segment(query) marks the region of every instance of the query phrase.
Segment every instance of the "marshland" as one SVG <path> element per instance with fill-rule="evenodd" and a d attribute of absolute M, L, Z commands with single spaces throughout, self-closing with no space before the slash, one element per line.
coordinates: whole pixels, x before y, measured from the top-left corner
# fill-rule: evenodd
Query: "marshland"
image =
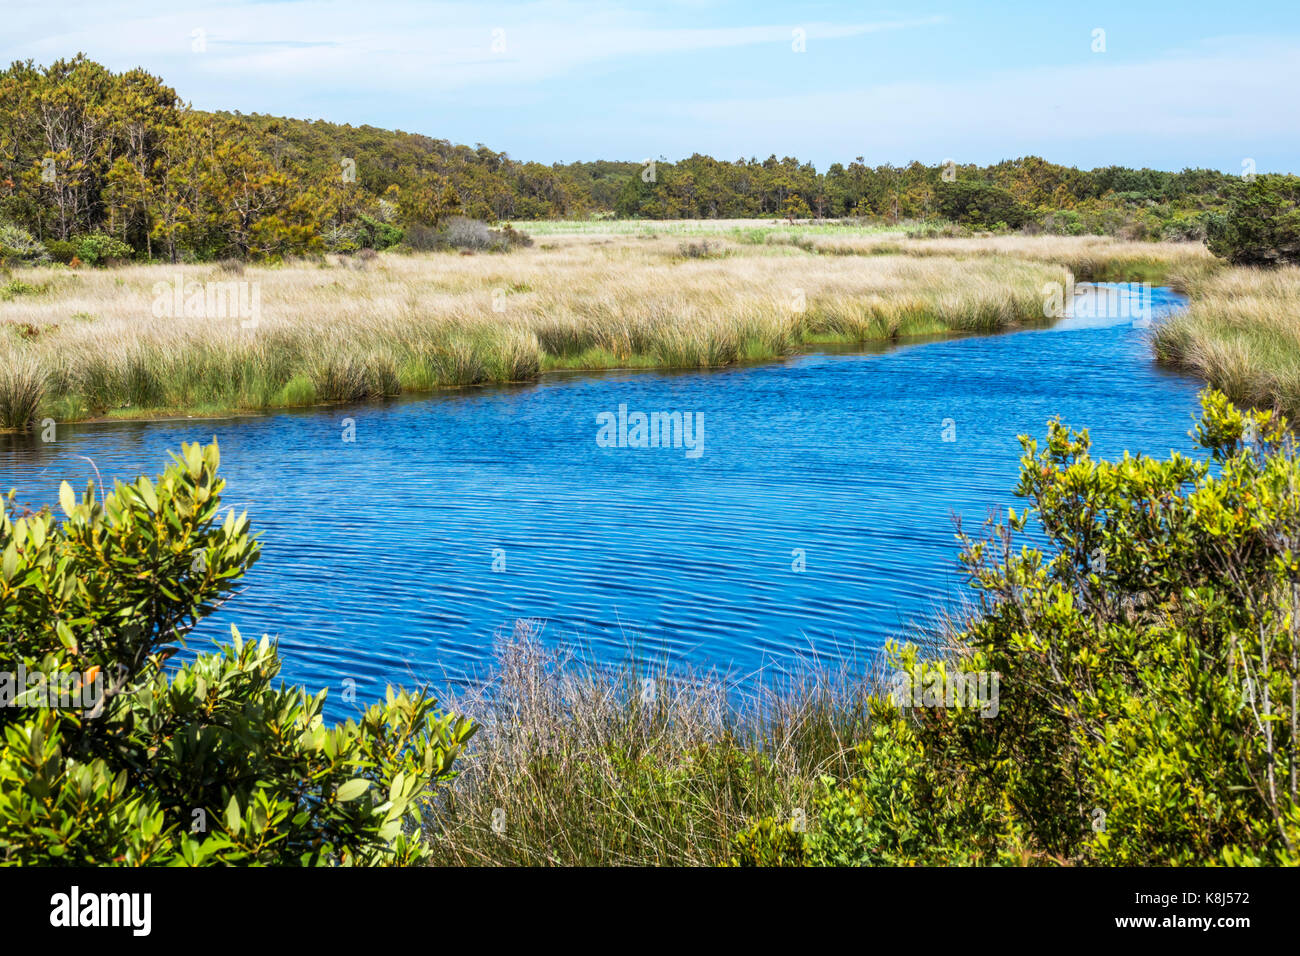
<path fill-rule="evenodd" d="M 326 255 L 274 264 L 129 265 L 103 271 L 42 267 L 16 270 L 4 289 L 2 407 L 12 428 L 35 416 L 56 420 L 239 412 L 378 398 L 490 383 L 526 382 L 555 369 L 708 368 L 770 360 L 824 346 L 880 344 L 936 335 L 998 332 L 1047 323 L 1047 287 L 1078 281 L 1145 277 L 1188 290 L 1217 269 L 1214 257 L 1196 244 L 1122 242 L 1102 237 L 991 237 L 984 239 L 908 239 L 905 233 L 853 228 L 775 228 L 769 223 L 695 223 L 686 241 L 677 228 L 643 224 L 637 231 L 550 228 L 548 237 L 508 254 L 382 254 L 368 258 Z M 229 308 L 202 301 L 213 290 L 230 290 Z M 255 323 L 236 307 L 241 295 L 259 308 Z M 195 309 L 179 308 L 178 288 L 199 299 Z"/>
<path fill-rule="evenodd" d="M 1290 417 L 1300 412 L 1300 291 L 1293 175 L 1073 166 L 1028 156 L 987 164 L 814 164 L 789 158 L 542 164 L 415 134 L 258 114 L 198 111 L 144 69 L 118 73 L 80 57 L 0 71 L 0 489 L 13 488 L 0 512 L 0 647 L 25 672 L 109 683 L 93 720 L 13 696 L 0 711 L 0 861 L 24 864 L 1293 865 L 1300 861 L 1299 468 Z M 692 423 L 688 451 L 621 435 L 633 417 Z"/>
<path fill-rule="evenodd" d="M 323 705 L 334 720 L 395 682 L 434 689 L 444 710 L 476 721 L 452 782 L 430 778 L 421 861 L 450 865 L 1003 864 L 1290 861 L 1292 830 L 1266 821 L 1287 798 L 1238 798 L 1227 820 L 1158 742 L 1133 741 L 1154 760 L 1139 792 L 1120 799 L 1084 737 L 1070 747 L 1097 764 L 1080 792 L 1105 794 L 1129 839 L 1114 843 L 1070 831 L 1072 816 L 1017 773 L 989 784 L 1036 808 L 971 818 L 964 805 L 995 807 L 951 742 L 997 722 L 897 709 L 890 682 L 911 667 L 997 672 L 1007 693 L 1039 681 L 1036 652 L 983 649 L 990 604 L 972 605 L 955 561 L 952 518 L 975 527 L 1033 473 L 1013 448 L 1054 415 L 1093 427 L 1099 456 L 1191 454 L 1197 388 L 1207 381 L 1247 404 L 1291 411 L 1296 398 L 1297 269 L 1231 265 L 1197 243 L 997 234 L 954 238 L 861 224 L 743 222 L 517 223 L 532 239 L 504 252 L 404 251 L 249 262 L 16 268 L 5 286 L 1 409 L 19 429 L 0 442 L 0 462 L 27 502 L 53 502 L 60 481 L 131 479 L 189 439 L 218 439 L 235 498 L 267 531 L 254 581 L 187 635 L 194 649 L 229 639 L 230 626 L 272 635 L 291 684 L 346 689 Z M 688 410 L 707 423 L 707 451 L 697 460 L 599 447 L 597 422 L 620 407 Z M 1270 762 L 1265 724 L 1236 711 L 1244 754 L 1218 753 L 1248 778 Z M 1171 786 L 1193 811 L 1188 823 L 1163 835 L 1136 823 Z M 1275 702 L 1289 694 L 1284 647 L 1210 675 L 1230 685 L 1245 668 L 1273 668 Z M 1218 720 L 1169 673 L 1170 699 L 1190 700 L 1189 728 Z M 1273 591 L 1232 599 L 1266 617 L 1287 608 Z M 1291 504 L 1254 495 L 1264 526 L 1289 520 Z M 1139 727 L 1081 711 L 1075 733 Z M 899 800 L 899 780 L 918 795 L 949 786 L 963 796 Z M 1148 491 L 1103 482 L 1087 494 L 1147 497 Z M 1108 281 L 1147 311 L 1114 310 Z M 1121 524 L 1110 547 L 1150 549 Z M 1284 463 L 1290 447 L 1278 435 L 1259 450 Z M 1053 565 L 1064 571 L 1071 540 L 1058 537 Z M 1063 290 L 1075 291 L 1062 316 L 1051 309 Z M 1094 505 L 1123 515 L 1125 499 Z M 183 667 L 209 666 L 187 650 Z M 1058 480 L 1081 481 L 1077 463 Z"/>

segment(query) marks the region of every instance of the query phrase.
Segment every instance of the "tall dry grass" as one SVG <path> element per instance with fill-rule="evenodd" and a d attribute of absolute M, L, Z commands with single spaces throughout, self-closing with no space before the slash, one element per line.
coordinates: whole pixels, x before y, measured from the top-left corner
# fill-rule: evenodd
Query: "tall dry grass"
<path fill-rule="evenodd" d="M 0 365 L 0 428 L 21 429 L 28 427 L 35 419 L 46 388 L 47 373 L 35 359 L 29 356 L 15 356 Z"/>
<path fill-rule="evenodd" d="M 866 235 L 827 239 L 823 229 L 792 246 L 770 230 L 762 242 L 741 241 L 724 231 L 706 258 L 684 256 L 676 236 L 560 235 L 508 255 L 384 255 L 371 262 L 336 258 L 277 266 L 249 265 L 236 277 L 217 265 L 135 266 L 103 271 L 26 270 L 15 287 L 31 290 L 0 304 L 0 363 L 35 363 L 46 379 L 42 408 L 55 419 L 148 411 L 222 411 L 357 400 L 444 387 L 528 380 L 549 368 L 704 367 L 775 358 L 824 341 L 868 342 L 947 332 L 991 332 L 1043 320 L 1043 285 L 1063 278 L 1082 263 L 1128 262 L 1136 245 L 1097 239 L 910 240 Z M 201 283 L 253 282 L 261 296 L 258 327 L 245 329 L 239 318 L 154 317 L 154 286 L 177 277 Z M 1200 257 L 1179 247 L 1141 246 L 1147 256 L 1199 269 Z M 860 243 L 847 251 L 830 243 Z"/>
<path fill-rule="evenodd" d="M 850 669 L 812 666 L 737 701 L 737 691 L 717 674 L 692 674 L 630 665 L 605 671 L 541 643 L 536 626 L 524 621 L 498 647 L 493 679 L 444 704 L 454 712 L 472 715 L 483 724 L 462 761 L 456 783 L 442 794 L 427 827 L 436 863 L 447 865 L 719 865 L 731 858 L 733 837 L 759 818 L 810 814 L 824 775 L 843 780 L 861 768 L 853 746 L 866 734 L 875 677 L 857 677 Z"/>
<path fill-rule="evenodd" d="M 1224 271 L 1192 287 L 1189 310 L 1168 319 L 1154 331 L 1153 343 L 1158 357 L 1209 382 L 1237 402 L 1281 410 L 1293 421 L 1300 420 L 1300 266 L 1277 269 L 1235 268 Z"/>
<path fill-rule="evenodd" d="M 841 237 L 824 234 L 810 234 L 795 230 L 765 232 L 763 243 L 792 245 L 822 254 L 843 255 L 901 255 L 963 259 L 978 258 L 1004 258 L 1061 266 L 1080 281 L 1150 281 L 1184 291 L 1224 266 L 1200 243 L 1137 242 L 1098 236 L 1066 237 L 1013 234 L 963 238 L 901 239 L 897 237 L 868 235 Z"/>

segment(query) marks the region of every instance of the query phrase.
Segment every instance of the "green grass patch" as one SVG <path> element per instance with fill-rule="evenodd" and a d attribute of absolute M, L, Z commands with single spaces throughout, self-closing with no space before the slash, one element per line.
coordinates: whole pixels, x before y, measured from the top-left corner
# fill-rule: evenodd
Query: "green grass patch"
<path fill-rule="evenodd" d="M 304 406 L 315 404 L 317 400 L 317 391 L 314 383 L 308 375 L 300 374 L 295 376 L 280 389 L 275 398 L 270 404 L 283 407 Z"/>

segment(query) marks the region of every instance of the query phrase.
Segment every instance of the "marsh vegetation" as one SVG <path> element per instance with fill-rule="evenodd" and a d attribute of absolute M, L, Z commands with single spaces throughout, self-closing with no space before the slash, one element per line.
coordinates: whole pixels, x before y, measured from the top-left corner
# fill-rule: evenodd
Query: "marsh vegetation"
<path fill-rule="evenodd" d="M 16 427 L 37 416 L 64 421 L 97 416 L 214 413 L 350 401 L 494 382 L 528 381 L 551 369 L 698 368 L 767 360 L 828 344 L 878 343 L 926 335 L 1002 331 L 1045 321 L 1043 287 L 1068 280 L 1152 276 L 1186 287 L 1220 267 L 1202 248 L 1184 244 L 1129 243 L 1110 239 L 1008 236 L 977 239 L 921 239 L 842 227 L 809 231 L 751 222 L 706 234 L 708 254 L 684 255 L 678 232 L 559 231 L 508 255 L 384 254 L 367 257 L 331 256 L 272 265 L 133 265 L 90 271 L 40 267 L 18 270 L 10 282 L 0 342 L 7 426 Z M 202 294 L 233 285 L 232 295 L 256 293 L 256 322 L 230 308 L 213 315 Z M 198 307 L 186 315 L 187 292 L 174 296 L 176 288 L 198 291 Z"/>

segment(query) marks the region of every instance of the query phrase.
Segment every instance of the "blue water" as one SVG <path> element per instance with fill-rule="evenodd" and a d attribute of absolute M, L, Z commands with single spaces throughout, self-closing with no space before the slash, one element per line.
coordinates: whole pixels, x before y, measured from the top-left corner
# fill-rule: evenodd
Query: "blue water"
<path fill-rule="evenodd" d="M 869 659 L 884 641 L 964 592 L 951 516 L 958 513 L 974 528 L 993 510 L 1014 506 L 1020 433 L 1042 436 L 1052 415 L 1091 429 L 1095 453 L 1190 451 L 1198 384 L 1155 368 L 1143 330 L 1132 323 L 1065 319 L 1051 329 L 929 342 L 878 354 L 817 354 L 768 365 L 701 372 L 551 376 L 533 386 L 459 391 L 395 402 L 232 419 L 62 425 L 53 444 L 22 436 L 0 436 L 0 488 L 18 487 L 21 502 L 54 502 L 61 479 L 83 488 L 93 461 L 105 478 L 157 472 L 182 441 L 219 439 L 229 504 L 248 511 L 265 549 L 241 592 L 191 636 L 190 647 L 202 649 L 237 625 L 243 634 L 278 636 L 288 680 L 337 689 L 351 677 L 362 701 L 381 694 L 385 684 L 468 679 L 486 672 L 494 638 L 522 618 L 545 620 L 544 640 L 576 644 L 597 661 L 621 662 L 628 656 L 717 668 L 741 681 L 807 657 Z M 703 450 L 603 447 L 597 443 L 597 413 L 638 410 L 695 412 L 704 421 Z M 1159 310 L 1179 305 L 1172 293 L 1154 290 Z M 343 441 L 348 417 L 355 422 L 355 441 Z"/>

